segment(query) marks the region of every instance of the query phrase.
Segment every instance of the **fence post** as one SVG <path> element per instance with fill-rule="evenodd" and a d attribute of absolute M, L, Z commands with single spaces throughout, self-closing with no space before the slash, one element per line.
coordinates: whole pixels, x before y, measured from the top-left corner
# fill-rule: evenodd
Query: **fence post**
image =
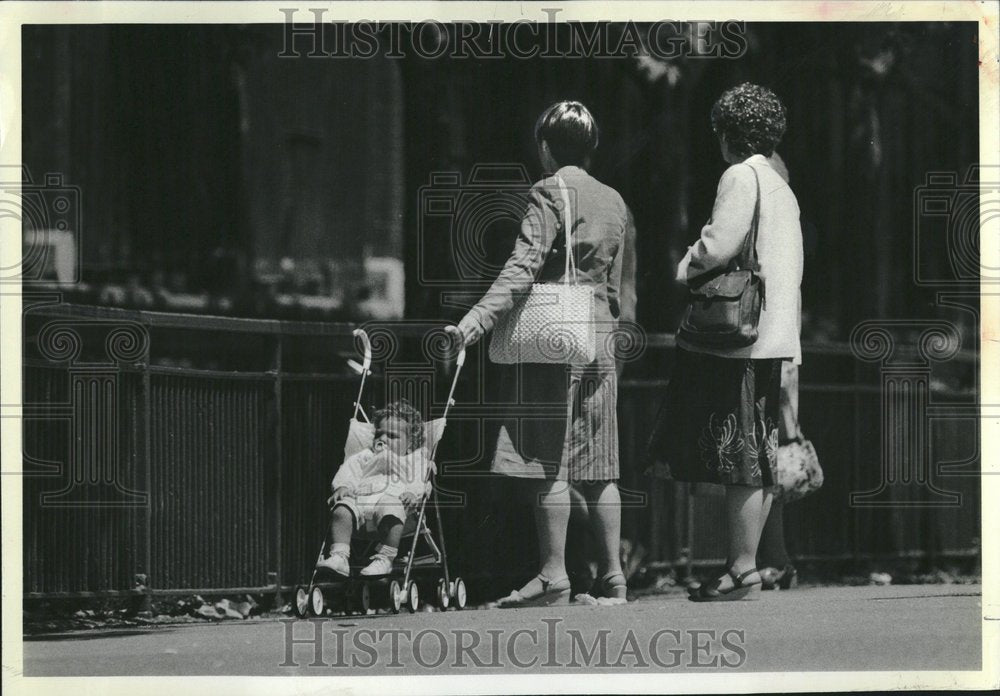
<path fill-rule="evenodd" d="M 663 552 L 662 535 L 664 524 L 662 516 L 662 486 L 661 479 L 651 475 L 648 488 L 650 505 L 649 509 L 650 531 L 649 545 L 650 544 L 649 558 L 656 563 L 665 560 Z"/>
<path fill-rule="evenodd" d="M 687 511 L 688 499 L 685 484 L 672 479 L 670 487 L 671 505 L 673 511 L 672 528 L 672 534 L 671 563 L 677 574 L 677 568 L 683 564 L 685 576 L 690 576 L 692 571 L 691 562 L 690 544 L 685 536 L 687 527 Z"/>
<path fill-rule="evenodd" d="M 692 497 L 692 484 L 688 483 L 684 483 L 681 487 L 683 491 L 686 520 L 685 536 L 687 553 L 686 554 L 686 570 L 689 577 L 693 574 L 694 559 L 696 552 L 694 541 L 695 511 L 694 506 L 694 501 Z"/>
<path fill-rule="evenodd" d="M 274 373 L 272 400 L 273 406 L 272 415 L 273 431 L 272 435 L 273 453 L 271 460 L 274 466 L 273 477 L 273 505 L 272 571 L 268 573 L 268 582 L 274 582 L 276 608 L 283 606 L 282 591 L 282 482 L 283 475 L 282 408 L 283 344 L 283 338 L 280 333 L 275 335 L 275 342 L 272 366 Z"/>
<path fill-rule="evenodd" d="M 861 398 L 862 373 L 860 360 L 853 360 L 853 382 L 854 386 L 852 398 L 853 402 L 853 460 L 851 464 L 850 483 L 852 487 L 858 486 L 861 479 L 863 452 L 861 436 L 863 426 L 861 410 L 862 404 Z M 851 542 L 851 550 L 854 559 L 860 558 L 861 550 L 861 543 L 860 536 L 861 526 L 858 519 L 857 509 L 848 517 Z"/>
<path fill-rule="evenodd" d="M 154 500 L 151 488 L 152 474 L 151 451 L 151 398 L 150 355 L 148 351 L 142 364 L 141 385 L 142 460 L 143 482 L 142 489 L 147 493 L 147 505 L 142 513 L 143 517 L 143 538 L 142 543 L 143 565 L 143 574 L 137 574 L 134 581 L 137 589 L 141 589 L 145 592 L 140 605 L 140 612 L 152 614 L 152 597 L 151 590 L 154 581 L 152 577 L 152 534 L 151 529 Z"/>

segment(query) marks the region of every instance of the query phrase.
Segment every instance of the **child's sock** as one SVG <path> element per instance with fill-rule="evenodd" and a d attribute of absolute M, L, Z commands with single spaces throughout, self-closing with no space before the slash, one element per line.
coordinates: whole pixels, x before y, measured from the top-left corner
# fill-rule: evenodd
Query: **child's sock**
<path fill-rule="evenodd" d="M 331 555 L 338 554 L 348 558 L 350 557 L 350 543 L 343 543 L 333 542 L 331 549 Z"/>
<path fill-rule="evenodd" d="M 398 547 L 392 547 L 382 544 L 378 551 L 378 555 L 381 555 L 393 560 L 396 558 L 398 551 Z"/>

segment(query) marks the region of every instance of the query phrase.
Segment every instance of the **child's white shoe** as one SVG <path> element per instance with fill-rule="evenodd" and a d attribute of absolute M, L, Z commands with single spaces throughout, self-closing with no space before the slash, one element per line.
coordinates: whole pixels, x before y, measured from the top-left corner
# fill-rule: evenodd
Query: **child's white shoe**
<path fill-rule="evenodd" d="M 361 576 L 382 576 L 390 574 L 392 570 L 393 560 L 387 556 L 380 554 L 376 554 L 373 559 L 372 562 L 360 571 Z"/>
<path fill-rule="evenodd" d="M 316 570 L 325 569 L 346 577 L 350 575 L 349 558 L 343 554 L 338 552 L 333 552 L 328 558 L 318 561 L 316 565 Z"/>

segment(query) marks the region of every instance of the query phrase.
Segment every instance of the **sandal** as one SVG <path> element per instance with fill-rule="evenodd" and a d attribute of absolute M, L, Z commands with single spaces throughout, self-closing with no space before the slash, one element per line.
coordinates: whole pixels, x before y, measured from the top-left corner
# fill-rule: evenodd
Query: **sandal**
<path fill-rule="evenodd" d="M 798 573 L 795 567 L 790 564 L 786 564 L 782 570 L 772 567 L 765 568 L 760 570 L 762 581 L 762 590 L 768 590 L 779 589 L 786 590 L 796 586 Z"/>
<path fill-rule="evenodd" d="M 597 581 L 597 587 L 598 597 L 601 604 L 625 604 L 627 601 L 627 581 L 623 572 L 619 571 L 613 571 L 606 574 Z"/>
<path fill-rule="evenodd" d="M 736 601 L 746 599 L 753 593 L 760 592 L 761 581 L 745 584 L 744 581 L 751 575 L 759 572 L 755 567 L 738 575 L 730 567 L 727 572 L 733 581 L 733 585 L 730 589 L 723 591 L 714 587 L 703 585 L 689 590 L 689 600 L 697 602 L 728 601 Z M 757 599 L 756 595 L 752 599 Z"/>
<path fill-rule="evenodd" d="M 500 599 L 494 605 L 499 608 L 512 608 L 542 606 L 548 606 L 558 604 L 567 604 L 570 596 L 570 582 L 567 576 L 551 580 L 538 573 L 536 579 L 541 583 L 541 591 L 535 594 L 527 596 L 523 595 L 517 590 L 513 591 L 506 597 Z"/>

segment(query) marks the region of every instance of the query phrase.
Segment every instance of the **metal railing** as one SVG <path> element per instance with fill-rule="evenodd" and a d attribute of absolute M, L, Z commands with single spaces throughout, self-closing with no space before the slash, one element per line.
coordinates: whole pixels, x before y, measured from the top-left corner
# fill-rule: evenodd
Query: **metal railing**
<path fill-rule="evenodd" d="M 250 592 L 279 594 L 306 578 L 327 521 L 326 492 L 341 455 L 358 379 L 347 363 L 358 356 L 350 325 L 221 318 L 55 304 L 25 307 L 23 384 L 24 486 L 24 584 L 26 597 Z M 878 485 L 883 440 L 883 393 L 878 369 L 859 362 L 847 344 L 806 346 L 800 406 L 803 429 L 814 442 L 826 472 L 826 486 L 806 502 L 788 506 L 788 537 L 793 554 L 821 560 L 977 554 L 979 530 L 978 432 L 976 419 L 948 418 L 948 407 L 930 428 L 935 459 L 953 462 L 946 485 L 964 496 L 960 505 L 851 506 L 849 495 Z M 472 348 L 438 458 L 450 555 L 473 593 L 487 593 L 533 570 L 522 540 L 533 536 L 528 508 L 511 505 L 505 481 L 489 474 L 490 407 L 482 398 L 494 369 L 480 350 Z M 619 408 L 623 498 L 623 535 L 645 550 L 645 562 L 653 565 L 709 563 L 723 556 L 720 500 L 688 496 L 687 486 L 645 476 L 641 455 L 672 360 L 672 336 L 648 336 L 646 355 L 626 368 L 621 384 Z M 441 324 L 408 322 L 370 328 L 375 346 L 375 393 L 406 395 L 431 412 L 440 411 L 451 363 L 436 341 Z M 974 414 L 976 374 L 976 353 L 962 350 L 950 361 L 952 386 L 936 386 L 931 396 L 958 411 Z"/>

